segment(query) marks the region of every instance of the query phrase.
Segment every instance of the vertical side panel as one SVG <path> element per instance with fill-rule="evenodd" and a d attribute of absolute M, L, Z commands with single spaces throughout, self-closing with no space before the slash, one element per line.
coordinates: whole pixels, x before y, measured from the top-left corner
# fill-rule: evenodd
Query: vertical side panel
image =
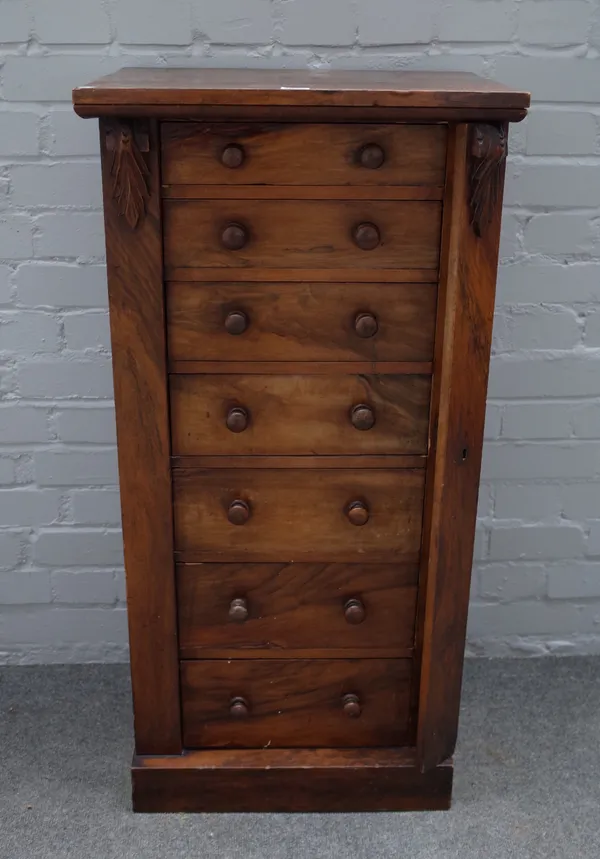
<path fill-rule="evenodd" d="M 101 120 L 100 127 L 110 312 L 127 593 L 136 744 L 137 754 L 180 754 L 181 740 L 173 539 L 164 305 L 163 294 L 158 126 L 156 122 L 140 121 Z"/>
<path fill-rule="evenodd" d="M 452 127 L 449 141 L 448 176 L 445 200 L 438 319 L 432 407 L 432 420 L 420 588 L 424 589 L 417 745 L 418 757 L 422 772 L 431 769 L 453 754 L 457 732 L 481 459 L 499 244 L 505 159 L 506 126 L 464 125 Z"/>

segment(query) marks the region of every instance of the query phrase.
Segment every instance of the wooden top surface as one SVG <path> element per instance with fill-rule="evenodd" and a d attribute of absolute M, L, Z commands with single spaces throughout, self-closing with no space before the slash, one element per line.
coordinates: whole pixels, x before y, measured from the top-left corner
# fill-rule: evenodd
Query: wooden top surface
<path fill-rule="evenodd" d="M 469 73 L 455 72 L 397 71 L 347 71 L 212 69 L 155 69 L 127 68 L 74 90 L 73 97 L 75 108 L 85 108 L 85 115 L 92 115 L 90 108 L 97 108 L 97 114 L 110 113 L 110 106 L 176 107 L 210 105 L 283 106 L 388 107 L 423 109 L 466 109 L 525 110 L 530 104 L 530 95 Z"/>

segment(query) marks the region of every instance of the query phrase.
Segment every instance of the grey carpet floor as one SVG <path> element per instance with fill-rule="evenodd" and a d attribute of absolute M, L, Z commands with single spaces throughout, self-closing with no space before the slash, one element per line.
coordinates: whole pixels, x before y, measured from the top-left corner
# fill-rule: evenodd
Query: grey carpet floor
<path fill-rule="evenodd" d="M 567 658 L 560 660 L 469 661 L 466 668 L 453 807 L 449 812 L 397 814 L 227 815 L 133 815 L 130 809 L 128 769 L 132 746 L 128 669 L 123 666 L 10 667 L 0 669 L 0 858 L 7 859 L 178 859 L 185 857 L 257 859 L 326 859 L 330 857 L 434 859 L 598 859 L 600 855 L 600 659 Z"/>

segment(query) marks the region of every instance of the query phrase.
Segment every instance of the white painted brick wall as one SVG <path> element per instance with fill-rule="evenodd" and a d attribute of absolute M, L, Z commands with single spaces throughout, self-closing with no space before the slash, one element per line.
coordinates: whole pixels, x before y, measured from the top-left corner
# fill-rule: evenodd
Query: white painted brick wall
<path fill-rule="evenodd" d="M 79 120 L 70 109 L 71 87 L 126 65 L 461 69 L 477 72 L 532 91 L 533 106 L 529 119 L 511 132 L 496 318 L 469 628 L 469 653 L 530 655 L 600 651 L 600 0 L 219 0 L 0 0 L 0 661 L 124 659 L 127 653 L 119 505 L 96 122 Z"/>

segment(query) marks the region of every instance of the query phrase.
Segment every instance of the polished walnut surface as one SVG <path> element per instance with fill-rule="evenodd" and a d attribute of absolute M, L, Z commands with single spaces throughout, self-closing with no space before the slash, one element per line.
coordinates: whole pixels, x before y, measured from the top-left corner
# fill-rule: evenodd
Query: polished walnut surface
<path fill-rule="evenodd" d="M 449 804 L 480 466 L 508 121 L 523 118 L 530 97 L 468 74 L 251 72 L 210 70 L 127 70 L 75 91 L 76 111 L 100 116 L 108 270 L 136 732 L 134 803 L 138 810 L 277 810 L 441 808 Z"/>
<path fill-rule="evenodd" d="M 265 106 L 270 105 L 382 106 L 432 108 L 443 105 L 455 108 L 465 107 L 528 108 L 530 99 L 528 92 L 516 92 L 511 88 L 466 72 L 368 71 L 207 69 L 152 69 L 133 68 L 122 70 L 74 90 L 73 98 L 76 109 L 85 105 L 105 106 L 107 114 L 114 105 L 179 105 L 212 104 Z"/>

